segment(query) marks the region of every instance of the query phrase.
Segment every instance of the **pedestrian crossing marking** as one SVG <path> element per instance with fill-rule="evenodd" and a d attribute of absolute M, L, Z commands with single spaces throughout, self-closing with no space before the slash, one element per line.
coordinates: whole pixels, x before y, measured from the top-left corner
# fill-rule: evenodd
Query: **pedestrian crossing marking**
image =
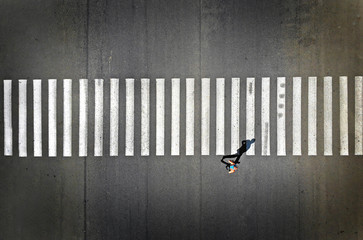
<path fill-rule="evenodd" d="M 118 156 L 118 152 L 119 150 L 118 146 L 119 130 L 119 79 L 117 78 L 111 78 L 110 81 L 110 156 Z"/>
<path fill-rule="evenodd" d="M 159 156 L 163 156 L 164 154 L 165 132 L 164 134 L 165 118 L 165 79 L 163 78 L 157 78 L 156 81 L 156 155 Z"/>
<path fill-rule="evenodd" d="M 125 155 L 128 156 L 133 156 L 134 154 L 134 82 L 135 82 L 133 78 L 127 78 L 126 81 L 126 119 L 125 140 Z"/>
<path fill-rule="evenodd" d="M 363 153 L 363 77 L 361 76 L 356 76 L 355 79 L 355 155 L 362 155 Z"/>
<path fill-rule="evenodd" d="M 239 134 L 240 136 L 239 126 L 240 122 L 239 120 L 240 110 L 239 112 L 240 106 L 240 78 L 232 78 L 231 81 L 232 81 L 231 88 L 231 147 L 230 151 L 233 152 L 240 147 Z"/>
<path fill-rule="evenodd" d="M 285 85 L 286 85 L 285 81 L 285 77 L 278 77 L 277 80 L 277 155 L 280 156 L 286 156 L 286 144 L 285 140 L 286 138 L 285 117 Z"/>
<path fill-rule="evenodd" d="M 172 101 L 171 108 L 172 113 L 171 122 L 171 155 L 179 155 L 180 132 L 180 78 L 173 78 L 171 79 L 172 83 L 172 98 L 171 103 Z"/>
<path fill-rule="evenodd" d="M 102 156 L 103 154 L 103 84 L 104 80 L 102 79 L 95 79 L 95 118 L 94 139 L 94 156 Z"/>
<path fill-rule="evenodd" d="M 79 100 L 80 98 L 79 105 L 79 156 L 81 157 L 85 157 L 87 156 L 88 136 L 88 79 L 80 79 L 79 82 Z"/>
<path fill-rule="evenodd" d="M 325 156 L 329 156 L 333 155 L 332 141 L 333 137 L 332 132 L 332 110 L 333 112 L 332 105 L 332 77 L 328 76 L 324 77 L 324 154 Z"/>
<path fill-rule="evenodd" d="M 308 155 L 317 155 L 317 149 L 316 151 L 317 143 L 317 138 L 316 133 L 317 135 L 317 77 L 309 77 L 308 80 Z"/>
<path fill-rule="evenodd" d="M 340 92 L 340 155 L 349 155 L 348 138 L 348 96 L 347 77 L 345 76 L 340 76 L 339 81 L 340 89 L 339 94 Z"/>
<path fill-rule="evenodd" d="M 216 152 L 215 150 L 216 155 L 224 155 L 224 97 L 225 79 L 223 78 L 217 78 L 216 81 Z"/>
<path fill-rule="evenodd" d="M 135 93 L 135 78 L 125 78 L 126 94 L 125 99 L 126 103 L 125 112 L 126 121 L 125 126 L 125 156 L 135 156 L 135 134 L 141 134 L 140 152 L 142 156 L 150 156 L 150 127 L 156 127 L 156 156 L 165 156 L 165 138 L 167 133 L 171 136 L 170 151 L 171 155 L 180 156 L 181 114 L 185 114 L 185 156 L 194 155 L 194 130 L 195 105 L 194 78 L 185 78 L 185 89 L 181 89 L 181 78 L 171 78 L 171 115 L 170 119 L 165 119 L 165 109 L 168 104 L 165 98 L 165 78 L 155 78 L 156 92 L 156 126 L 150 126 L 150 78 L 141 78 L 141 93 Z M 110 114 L 110 156 L 119 156 L 119 114 L 123 112 L 119 107 L 120 95 L 119 79 L 113 78 L 106 84 L 110 84 L 110 103 L 104 103 L 104 79 L 95 79 L 94 103 L 89 104 L 88 79 L 79 79 L 79 128 L 78 139 L 79 149 L 78 156 L 83 157 L 88 156 L 88 113 L 89 107 L 94 107 L 95 111 L 93 156 L 104 156 L 104 114 Z M 240 143 L 239 128 L 239 106 L 244 101 L 240 99 L 240 78 L 231 78 L 231 89 L 225 89 L 225 78 L 216 78 L 216 116 L 216 128 L 215 155 L 225 155 L 225 124 L 231 123 L 230 144 L 232 154 Z M 262 77 L 261 82 L 261 155 L 270 156 L 270 120 L 271 114 L 276 114 L 277 149 L 276 156 L 286 156 L 286 77 L 277 77 L 276 113 L 270 113 L 270 77 Z M 324 155 L 329 156 L 333 155 L 333 108 L 332 104 L 333 92 L 333 78 L 326 75 L 323 79 L 323 109 Z M 307 154 L 313 156 L 317 155 L 317 111 L 318 77 L 307 77 L 308 89 L 308 127 L 307 131 L 308 149 Z M 339 129 L 340 155 L 345 156 L 349 155 L 348 90 L 348 76 L 339 76 Z M 47 92 L 48 110 L 48 157 L 57 157 L 57 135 L 57 103 L 57 93 L 57 79 L 49 79 L 43 82 L 48 84 Z M 27 150 L 27 115 L 31 113 L 27 108 L 27 79 L 17 80 L 19 92 L 18 99 L 18 127 L 17 131 L 18 141 L 18 153 L 20 157 L 27 157 L 31 155 Z M 210 98 L 210 78 L 201 78 L 201 123 L 200 142 L 202 155 L 210 155 L 210 113 L 211 109 Z M 302 77 L 293 77 L 292 130 L 292 155 L 301 156 L 301 127 Z M 72 79 L 63 79 L 63 157 L 72 157 Z M 42 86 L 42 80 L 35 78 L 32 82 L 33 94 L 33 131 L 34 157 L 42 157 Z M 4 97 L 4 133 L 2 137 L 4 141 L 4 156 L 12 156 L 14 152 L 12 121 L 12 99 L 13 89 L 12 80 L 5 79 L 3 83 Z M 355 76 L 354 81 L 354 155 L 362 155 L 362 138 L 363 134 L 362 117 L 362 76 Z M 256 79 L 250 76 L 246 81 L 246 139 L 255 138 L 256 119 L 255 114 Z M 231 94 L 231 119 L 225 119 L 225 95 L 229 90 Z M 141 127 L 140 132 L 135 132 L 135 108 L 141 107 Z M 185 112 L 181 111 L 181 91 L 185 91 Z M 135 94 L 141 94 L 141 106 L 135 106 Z M 171 121 L 171 132 L 165 133 L 165 120 Z M 254 143 L 246 154 L 255 155 Z M 104 108 L 105 104 L 110 104 L 110 113 L 105 113 Z"/>
<path fill-rule="evenodd" d="M 246 139 L 251 139 L 255 138 L 255 78 L 247 78 L 246 85 Z M 252 144 L 248 151 L 247 149 L 246 155 L 255 155 L 255 144 Z"/>
<path fill-rule="evenodd" d="M 201 95 L 201 155 L 209 155 L 209 148 L 210 128 L 210 79 L 208 78 L 202 78 L 201 81 L 202 86 Z"/>
<path fill-rule="evenodd" d="M 72 80 L 70 79 L 64 79 L 63 82 L 63 156 L 66 157 L 71 157 L 72 155 Z"/>
<path fill-rule="evenodd" d="M 141 81 L 141 134 L 141 155 L 144 156 L 149 156 L 150 152 L 150 79 L 146 78 L 142 78 Z"/>
<path fill-rule="evenodd" d="M 7 156 L 12 156 L 13 154 L 13 139 L 12 114 L 12 102 L 11 98 L 12 94 L 12 80 L 4 80 L 4 155 Z"/>
<path fill-rule="evenodd" d="M 301 77 L 293 77 L 293 121 L 293 127 L 292 131 L 293 139 L 293 143 L 292 148 L 293 146 L 292 154 L 295 156 L 300 156 L 301 154 L 301 90 L 302 81 Z"/>
<path fill-rule="evenodd" d="M 42 83 L 41 79 L 34 79 L 33 82 L 33 122 L 34 148 L 34 156 L 37 157 L 41 157 L 43 148 L 42 147 L 42 110 L 41 112 L 42 106 L 42 99 L 41 95 L 42 91 Z"/>
<path fill-rule="evenodd" d="M 19 82 L 19 128 L 18 135 L 19 153 L 19 157 L 26 157 L 27 155 L 27 103 L 27 80 L 23 79 L 19 79 L 18 84 Z"/>
<path fill-rule="evenodd" d="M 269 156 L 270 154 L 270 78 L 268 77 L 263 77 L 261 80 L 261 155 L 264 156 Z"/>
<path fill-rule="evenodd" d="M 56 117 L 57 113 L 57 80 L 55 79 L 49 79 L 48 82 L 48 156 L 51 157 L 56 157 L 57 153 L 57 121 Z"/>
<path fill-rule="evenodd" d="M 194 78 L 187 78 L 186 81 L 186 101 L 185 99 L 186 105 L 186 130 L 185 134 L 186 154 L 187 156 L 194 155 L 194 102 Z"/>

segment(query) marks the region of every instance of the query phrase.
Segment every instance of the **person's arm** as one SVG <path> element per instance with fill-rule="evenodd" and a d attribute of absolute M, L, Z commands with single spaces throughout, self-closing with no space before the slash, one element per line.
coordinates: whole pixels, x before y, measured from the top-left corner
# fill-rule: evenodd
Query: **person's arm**
<path fill-rule="evenodd" d="M 229 160 L 230 165 L 235 165 L 235 162 L 231 160 Z"/>

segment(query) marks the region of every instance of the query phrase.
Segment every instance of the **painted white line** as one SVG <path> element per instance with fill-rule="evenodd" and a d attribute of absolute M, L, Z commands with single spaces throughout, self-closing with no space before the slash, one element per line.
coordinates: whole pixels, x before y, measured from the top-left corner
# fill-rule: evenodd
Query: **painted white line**
<path fill-rule="evenodd" d="M 251 139 L 255 138 L 255 78 L 247 78 L 246 85 L 246 139 Z M 250 148 L 246 153 L 246 155 L 255 155 L 255 144 L 252 144 Z"/>
<path fill-rule="evenodd" d="M 239 105 L 240 99 L 240 78 L 232 78 L 231 93 L 231 154 L 235 153 L 237 149 L 238 149 L 240 144 L 239 135 L 239 113 L 240 103 Z"/>
<path fill-rule="evenodd" d="M 42 106 L 41 95 L 41 86 L 42 84 L 40 79 L 34 79 L 33 82 L 33 119 L 34 139 L 34 157 L 41 157 L 42 155 L 42 109 L 41 104 Z"/>
<path fill-rule="evenodd" d="M 83 157 L 87 156 L 88 138 L 88 130 L 87 132 L 88 126 L 88 79 L 80 79 L 79 82 L 79 91 L 80 89 L 79 96 L 80 105 L 79 116 L 79 157 Z"/>
<path fill-rule="evenodd" d="M 332 142 L 332 77 L 328 76 L 324 77 L 324 155 L 328 156 L 333 155 Z"/>
<path fill-rule="evenodd" d="M 165 135 L 164 131 L 165 115 L 165 79 L 161 78 L 157 78 L 156 81 L 156 156 L 160 156 L 164 155 L 164 145 Z"/>
<path fill-rule="evenodd" d="M 141 81 L 141 108 L 142 106 L 141 115 L 141 155 L 144 156 L 149 156 L 150 152 L 150 79 L 146 78 L 142 78 Z"/>
<path fill-rule="evenodd" d="M 186 155 L 194 155 L 194 78 L 187 78 L 186 81 Z"/>
<path fill-rule="evenodd" d="M 201 85 L 202 89 L 201 96 L 201 155 L 209 155 L 209 147 L 210 127 L 210 78 L 202 78 Z"/>
<path fill-rule="evenodd" d="M 277 156 L 286 156 L 286 135 L 285 116 L 286 116 L 285 112 L 285 100 L 286 78 L 284 77 L 278 77 L 277 80 L 277 133 Z"/>
<path fill-rule="evenodd" d="M 293 77 L 293 155 L 301 155 L 301 77 Z"/>
<path fill-rule="evenodd" d="M 349 155 L 349 151 L 348 132 L 348 78 L 345 76 L 341 76 L 339 77 L 340 87 L 340 155 Z"/>
<path fill-rule="evenodd" d="M 57 126 L 56 113 L 57 115 L 56 106 L 57 106 L 56 97 L 57 92 L 56 88 L 57 80 L 55 79 L 49 79 L 48 82 L 48 153 L 49 157 L 55 157 L 57 154 Z"/>
<path fill-rule="evenodd" d="M 317 77 L 308 77 L 308 130 L 308 155 L 315 155 L 317 154 L 316 150 L 316 146 L 317 120 Z"/>
<path fill-rule="evenodd" d="M 270 78 L 268 77 L 263 77 L 262 79 L 261 94 L 261 147 L 262 145 L 261 154 L 263 156 L 269 156 L 270 154 Z"/>
<path fill-rule="evenodd" d="M 363 77 L 361 76 L 356 76 L 355 79 L 355 155 L 362 155 L 363 153 L 363 101 L 362 103 L 363 95 L 363 90 L 362 92 L 363 86 Z"/>
<path fill-rule="evenodd" d="M 12 116 L 12 98 L 11 100 L 12 94 L 12 80 L 5 80 L 3 81 L 4 85 L 4 155 L 7 156 L 12 156 L 13 154 L 13 137 Z"/>
<path fill-rule="evenodd" d="M 224 155 L 224 97 L 225 79 L 223 78 L 217 78 L 216 81 L 216 155 Z"/>
<path fill-rule="evenodd" d="M 179 155 L 180 132 L 180 79 L 178 78 L 172 78 L 172 107 L 171 112 L 172 110 L 171 123 L 171 155 Z"/>
<path fill-rule="evenodd" d="M 134 79 L 130 78 L 126 78 L 126 119 L 125 140 L 125 156 L 133 156 L 134 154 Z"/>
<path fill-rule="evenodd" d="M 19 137 L 18 141 L 19 145 L 19 157 L 26 157 L 27 155 L 27 103 L 27 80 L 23 79 L 19 79 L 19 133 Z"/>
<path fill-rule="evenodd" d="M 95 79 L 95 118 L 94 139 L 94 156 L 103 156 L 103 86 L 104 80 L 102 79 Z"/>
<path fill-rule="evenodd" d="M 63 156 L 66 157 L 71 157 L 72 155 L 72 80 L 70 79 L 63 79 Z"/>
<path fill-rule="evenodd" d="M 118 156 L 118 148 L 119 128 L 119 79 L 117 78 L 111 78 L 110 81 L 110 156 Z"/>

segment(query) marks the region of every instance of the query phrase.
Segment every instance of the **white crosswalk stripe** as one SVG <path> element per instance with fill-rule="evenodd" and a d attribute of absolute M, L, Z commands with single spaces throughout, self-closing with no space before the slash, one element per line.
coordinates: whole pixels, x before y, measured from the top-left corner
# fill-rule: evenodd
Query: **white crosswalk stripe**
<path fill-rule="evenodd" d="M 302 92 L 301 87 L 302 81 L 301 77 L 293 77 L 293 127 L 292 131 L 293 139 L 293 147 L 292 154 L 295 155 L 300 156 L 301 154 L 301 90 Z"/>
<path fill-rule="evenodd" d="M 172 83 L 172 107 L 171 112 L 172 110 L 171 123 L 171 155 L 179 155 L 180 132 L 180 79 L 178 78 L 173 78 L 171 79 Z"/>
<path fill-rule="evenodd" d="M 127 78 L 126 81 L 126 119 L 125 140 L 125 155 L 128 156 L 133 156 L 134 154 L 134 79 L 130 78 Z"/>
<path fill-rule="evenodd" d="M 34 156 L 38 157 L 42 156 L 42 116 L 42 101 L 48 101 L 48 130 L 48 156 L 56 158 L 58 145 L 63 143 L 63 157 L 72 157 L 72 140 L 79 144 L 79 157 L 88 156 L 88 108 L 94 108 L 94 143 L 93 156 L 104 156 L 104 137 L 109 138 L 110 156 L 119 156 L 119 115 L 125 116 L 125 156 L 141 155 L 150 156 L 150 142 L 155 140 L 156 156 L 165 156 L 165 139 L 170 139 L 170 155 L 180 156 L 180 140 L 185 139 L 185 155 L 189 156 L 194 155 L 195 144 L 200 144 L 202 155 L 225 155 L 225 124 L 231 124 L 230 146 L 232 154 L 240 146 L 239 109 L 243 103 L 246 107 L 246 139 L 255 138 L 255 131 L 262 131 L 260 144 L 262 156 L 285 156 L 289 154 L 286 140 L 291 138 L 292 155 L 297 156 L 305 154 L 315 156 L 318 148 L 322 148 L 325 156 L 333 156 L 333 126 L 339 126 L 339 155 L 349 155 L 349 134 L 354 132 L 354 155 L 363 155 L 362 139 L 363 135 L 362 112 L 363 106 L 362 97 L 363 79 L 360 75 L 351 80 L 344 76 L 335 79 L 328 76 L 322 78 L 323 84 L 320 90 L 317 77 L 308 77 L 305 83 L 301 77 L 286 78 L 281 76 L 275 79 L 264 77 L 256 80 L 261 81 L 261 89 L 256 92 L 255 83 L 256 79 L 252 77 L 247 78 L 245 87 L 240 85 L 240 78 L 217 78 L 215 92 L 216 105 L 212 106 L 210 100 L 210 78 L 201 78 L 200 93 L 195 92 L 195 78 L 171 78 L 171 95 L 165 95 L 165 78 L 157 78 L 154 82 L 147 78 L 141 78 L 141 89 L 135 92 L 135 83 L 139 79 L 129 78 L 125 79 L 125 95 L 120 94 L 119 79 L 113 78 L 109 80 L 95 79 L 91 81 L 95 88 L 94 102 L 89 103 L 88 79 L 79 79 L 79 107 L 78 111 L 79 131 L 77 139 L 72 139 L 72 126 L 75 122 L 72 116 L 72 79 L 63 79 L 63 103 L 57 102 L 57 79 L 44 80 L 48 87 L 39 79 L 32 80 L 33 100 L 28 99 L 26 78 L 17 80 L 19 92 L 16 118 L 18 118 L 18 128 L 16 133 L 18 137 L 18 152 L 20 157 L 28 157 L 32 155 L 27 151 L 28 133 L 27 119 L 29 114 L 33 114 L 34 142 Z M 13 118 L 12 103 L 13 87 L 12 80 L 3 80 L 4 94 L 4 133 L 2 137 L 4 142 L 4 156 L 13 156 Z M 339 105 L 336 111 L 340 114 L 338 119 L 333 119 L 333 81 L 339 81 Z M 57 143 L 57 114 L 58 104 L 62 105 L 63 137 L 61 143 Z M 353 106 L 348 106 L 348 86 L 354 87 L 354 125 L 349 123 L 348 112 Z M 276 153 L 271 153 L 270 146 L 271 119 L 276 118 Z M 307 103 L 307 139 L 302 140 L 302 102 Z M 108 103 L 110 108 L 110 129 L 109 136 L 104 135 L 104 124 L 105 114 L 104 109 Z M 151 83 L 156 87 L 155 112 L 151 112 L 150 87 Z M 261 118 L 256 123 L 255 112 L 256 114 L 255 98 L 261 94 Z M 135 110 L 141 109 L 140 132 L 135 132 Z M 231 118 L 225 119 L 226 95 L 230 95 Z M 195 114 L 200 114 L 200 136 L 195 139 Z M 286 111 L 286 95 L 292 90 L 292 112 Z M 276 85 L 276 103 L 271 103 L 270 86 L 272 80 Z M 210 131 L 216 131 L 215 148 L 210 152 Z M 324 144 L 317 144 L 318 126 L 324 133 Z M 292 133 L 286 132 L 286 119 L 292 119 Z M 201 101 L 200 112 L 196 112 L 195 99 L 199 94 Z M 210 116 L 211 108 L 215 109 L 215 126 L 210 124 Z M 252 144 L 246 155 L 255 155 L 255 144 Z M 318 119 L 317 108 L 323 108 L 323 119 Z M 185 131 L 181 132 L 181 120 L 185 113 Z M 240 87 L 245 88 L 246 96 L 242 100 L 240 96 Z M 322 104 L 316 100 L 319 93 L 324 95 Z M 110 93 L 104 92 L 104 84 L 110 84 Z M 135 95 L 141 95 L 139 106 L 135 104 Z M 42 86 L 47 92 L 47 99 L 42 99 Z M 302 142 L 308 144 L 306 153 L 302 152 Z M 110 94 L 110 102 L 104 102 L 104 94 Z M 150 130 L 155 127 L 155 139 L 151 139 Z M 226 80 L 231 82 L 231 89 L 225 89 Z M 155 125 L 150 124 L 152 114 L 155 114 Z M 27 101 L 32 102 L 33 109 L 27 109 Z M 277 111 L 271 114 L 270 107 L 275 105 Z M 286 87 L 287 81 L 292 81 L 292 89 Z M 302 92 L 302 86 L 306 83 L 308 92 Z M 135 142 L 135 135 L 140 135 L 141 142 Z M 125 109 L 120 109 L 120 101 L 125 102 Z M 170 115 L 166 115 L 165 108 L 171 107 Z M 185 112 L 181 110 L 181 102 L 185 103 Z M 181 81 L 185 81 L 185 88 L 181 89 Z M 164 123 L 170 121 L 170 131 Z M 181 99 L 181 92 L 185 92 L 185 99 Z M 140 148 L 140 153 L 134 150 Z M 318 120 L 323 122 L 318 124 Z"/>
<path fill-rule="evenodd" d="M 316 137 L 317 131 L 317 77 L 309 77 L 308 80 L 308 155 L 316 155 L 317 153 L 316 146 L 317 148 L 317 139 L 316 141 L 317 135 Z"/>
<path fill-rule="evenodd" d="M 348 86 L 347 77 L 342 75 L 339 79 L 340 91 L 339 90 L 340 96 L 340 155 L 349 155 L 348 136 Z"/>
<path fill-rule="evenodd" d="M 164 126 L 165 120 L 165 79 L 161 78 L 157 78 L 156 81 L 156 156 L 160 156 L 164 155 L 164 147 L 165 135 L 164 130 L 165 124 Z"/>
<path fill-rule="evenodd" d="M 224 95 L 225 79 L 223 78 L 217 78 L 216 81 L 216 155 L 224 155 Z"/>
<path fill-rule="evenodd" d="M 194 155 L 194 82 L 194 78 L 187 78 L 186 81 L 186 130 L 185 134 L 186 150 L 186 155 Z"/>
<path fill-rule="evenodd" d="M 94 156 L 102 156 L 103 154 L 103 84 L 104 80 L 102 79 L 95 79 L 95 118 L 94 139 Z"/>
<path fill-rule="evenodd" d="M 118 140 L 119 136 L 119 79 L 117 78 L 111 78 L 110 81 L 110 156 L 118 156 L 118 150 L 119 152 L 118 144 L 119 144 Z"/>
<path fill-rule="evenodd" d="M 355 155 L 363 155 L 363 100 L 362 102 L 363 96 L 363 77 L 361 76 L 356 76 L 355 79 Z"/>
<path fill-rule="evenodd" d="M 57 117 L 56 119 L 57 112 L 56 107 L 57 109 L 57 100 L 56 102 L 57 96 L 57 86 L 56 84 L 57 80 L 55 79 L 49 79 L 48 82 L 48 156 L 51 157 L 56 157 L 57 153 Z"/>
<path fill-rule="evenodd" d="M 71 157 L 72 155 L 72 80 L 70 79 L 64 79 L 63 82 L 63 156 L 66 157 Z"/>
<path fill-rule="evenodd" d="M 4 80 L 4 155 L 7 156 L 12 156 L 13 154 L 13 136 L 12 117 L 12 99 L 11 101 L 12 93 L 12 81 L 10 80 Z"/>
<path fill-rule="evenodd" d="M 141 81 L 141 155 L 144 156 L 149 156 L 150 152 L 150 79 L 146 78 L 142 78 Z"/>
<path fill-rule="evenodd" d="M 234 153 L 239 147 L 240 143 L 239 138 L 239 125 L 240 123 L 239 118 L 240 110 L 239 112 L 240 104 L 240 78 L 232 78 L 231 93 L 231 148 L 230 153 Z"/>
<path fill-rule="evenodd" d="M 333 154 L 332 141 L 332 110 L 333 112 L 332 105 L 332 77 L 328 76 L 327 76 L 325 77 L 324 78 L 324 155 L 329 156 Z"/>
<path fill-rule="evenodd" d="M 210 79 L 208 78 L 202 78 L 201 82 L 202 86 L 201 95 L 201 155 L 209 155 L 209 147 L 210 127 Z"/>
<path fill-rule="evenodd" d="M 41 95 L 42 89 L 42 84 L 40 79 L 34 79 L 33 82 L 33 124 L 34 134 L 33 132 L 34 138 L 34 156 L 37 157 L 41 157 L 42 155 L 42 110 L 41 112 L 42 106 L 42 99 Z"/>
<path fill-rule="evenodd" d="M 27 106 L 26 108 L 27 102 L 27 80 L 23 79 L 19 79 L 19 129 L 18 133 L 19 152 L 19 156 L 22 157 L 26 157 L 27 155 Z"/>
<path fill-rule="evenodd" d="M 270 78 L 268 77 L 263 77 L 262 79 L 261 96 L 261 147 L 262 145 L 261 154 L 263 156 L 269 156 L 270 154 Z"/>
<path fill-rule="evenodd" d="M 88 136 L 88 79 L 80 79 L 79 82 L 79 135 L 79 157 L 83 157 L 87 156 Z"/>
<path fill-rule="evenodd" d="M 277 80 L 277 155 L 280 156 L 286 156 L 286 136 L 285 117 L 285 85 L 286 85 L 285 81 L 285 77 L 278 77 Z"/>
<path fill-rule="evenodd" d="M 246 139 L 251 139 L 255 138 L 255 78 L 247 78 L 246 85 L 247 83 L 246 90 Z M 247 150 L 246 155 L 255 155 L 255 144 L 252 144 L 249 150 Z"/>

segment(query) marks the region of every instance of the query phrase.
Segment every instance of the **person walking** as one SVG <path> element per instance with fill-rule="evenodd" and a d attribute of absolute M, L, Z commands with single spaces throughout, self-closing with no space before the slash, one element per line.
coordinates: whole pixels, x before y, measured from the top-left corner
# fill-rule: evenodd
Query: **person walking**
<path fill-rule="evenodd" d="M 252 140 L 244 140 L 242 141 L 242 145 L 241 147 L 237 149 L 237 153 L 230 155 L 224 155 L 221 160 L 222 163 L 226 165 L 226 169 L 230 172 L 228 173 L 233 173 L 238 169 L 237 164 L 241 163 L 239 161 L 239 160 L 242 155 L 246 152 L 255 141 L 255 139 L 250 139 Z M 223 160 L 227 158 L 236 158 L 236 160 L 234 161 L 230 160 L 227 162 L 226 162 Z"/>

